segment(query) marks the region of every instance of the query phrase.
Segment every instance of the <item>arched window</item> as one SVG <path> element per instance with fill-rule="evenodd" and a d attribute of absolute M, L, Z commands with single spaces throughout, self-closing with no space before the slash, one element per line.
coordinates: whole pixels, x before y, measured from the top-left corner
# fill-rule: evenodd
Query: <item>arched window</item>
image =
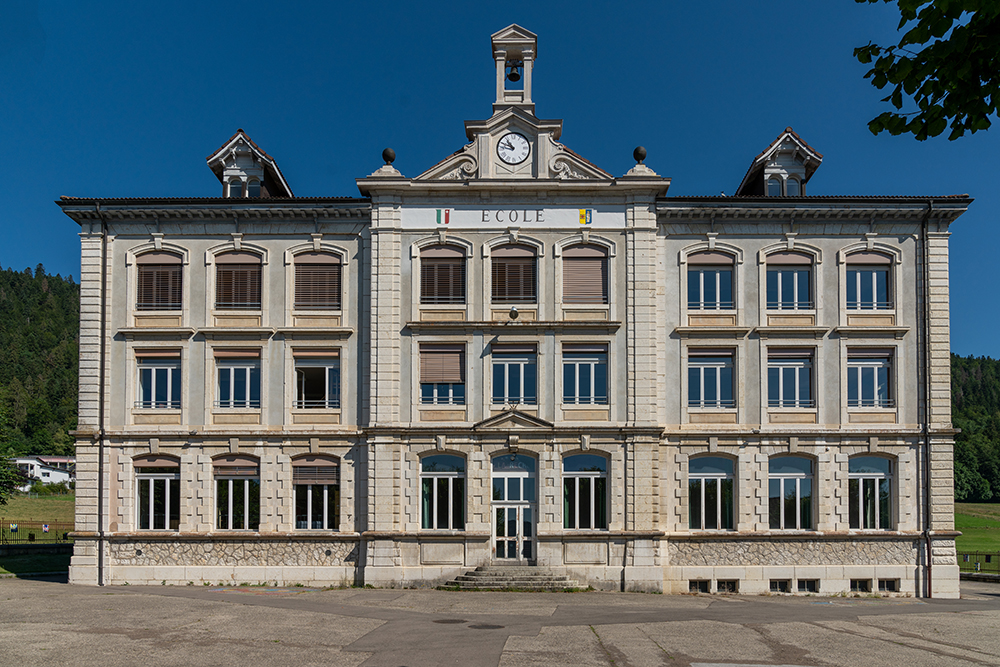
<path fill-rule="evenodd" d="M 734 257 L 728 254 L 712 251 L 692 253 L 687 257 L 688 269 L 688 310 L 733 310 L 735 306 L 733 295 L 734 289 Z"/>
<path fill-rule="evenodd" d="M 466 464 L 464 458 L 454 455 L 441 454 L 422 457 L 420 464 L 421 496 L 421 528 L 426 529 L 442 529 L 465 530 L 465 486 Z"/>
<path fill-rule="evenodd" d="M 608 519 L 607 458 L 592 454 L 579 454 L 565 457 L 563 463 L 564 504 L 563 509 L 564 529 L 608 529 Z"/>
<path fill-rule="evenodd" d="M 492 263 L 492 302 L 497 303 L 537 303 L 537 257 L 533 248 L 521 245 L 501 245 L 491 251 Z"/>
<path fill-rule="evenodd" d="M 180 472 L 179 462 L 176 458 L 158 455 L 148 455 L 139 457 L 133 460 L 136 480 L 136 525 L 139 530 L 168 530 L 175 531 L 179 530 L 180 500 Z"/>
<path fill-rule="evenodd" d="M 732 530 L 734 526 L 734 465 L 732 459 L 716 456 L 699 456 L 690 459 L 688 472 L 689 490 L 689 529 L 694 530 Z"/>
<path fill-rule="evenodd" d="M 241 179 L 232 179 L 229 184 L 229 198 L 243 198 L 243 185 Z"/>
<path fill-rule="evenodd" d="M 261 195 L 261 185 L 260 181 L 256 180 L 250 180 L 247 185 L 247 197 L 254 198 L 259 198 Z"/>
<path fill-rule="evenodd" d="M 136 310 L 180 310 L 182 306 L 182 257 L 175 253 L 156 251 L 141 254 L 136 258 L 137 272 Z"/>
<path fill-rule="evenodd" d="M 216 295 L 215 308 L 221 310 L 261 310 L 261 256 L 247 252 L 227 252 L 215 256 L 216 270 Z"/>
<path fill-rule="evenodd" d="M 259 461 L 254 457 L 239 455 L 227 455 L 213 460 L 214 477 L 216 484 L 216 530 L 258 530 L 260 522 L 260 484 Z"/>
<path fill-rule="evenodd" d="M 421 268 L 420 299 L 421 304 L 466 304 L 466 258 L 464 249 L 455 246 L 437 245 L 421 249 L 420 257 Z"/>
<path fill-rule="evenodd" d="M 811 529 L 813 525 L 813 461 L 802 456 L 776 456 L 769 459 L 769 523 L 771 529 L 778 530 Z"/>
<path fill-rule="evenodd" d="M 892 521 L 892 462 L 887 458 L 868 456 L 856 456 L 849 459 L 849 516 L 851 529 L 876 530 L 891 530 L 893 526 Z"/>
<path fill-rule="evenodd" d="M 811 296 L 811 280 L 812 258 L 805 253 L 793 252 L 778 252 L 767 255 L 766 296 L 768 310 L 801 310 L 812 309 L 814 305 Z"/>
<path fill-rule="evenodd" d="M 795 178 L 788 178 L 786 182 L 786 196 L 800 196 L 800 186 L 799 181 Z"/>
<path fill-rule="evenodd" d="M 342 267 L 340 257 L 332 253 L 320 252 L 308 252 L 294 255 L 294 308 L 300 310 L 340 310 L 342 303 Z"/>
<path fill-rule="evenodd" d="M 609 300 L 608 258 L 606 249 L 598 245 L 590 244 L 581 244 L 568 247 L 562 252 L 563 286 L 563 302 L 569 304 L 607 304 Z"/>
<path fill-rule="evenodd" d="M 339 526 L 340 484 L 340 472 L 339 461 L 335 458 L 321 455 L 309 454 L 292 459 L 292 471 L 296 529 L 317 530 L 337 530 Z"/>
<path fill-rule="evenodd" d="M 894 308 L 890 272 L 892 261 L 889 256 L 881 253 L 861 251 L 846 256 L 847 271 L 846 301 L 848 310 L 886 310 Z"/>
<path fill-rule="evenodd" d="M 524 454 L 502 453 L 492 457 L 492 500 L 494 515 L 494 545 L 496 558 L 508 560 L 530 560 L 534 558 L 535 525 L 537 460 Z"/>
<path fill-rule="evenodd" d="M 767 196 L 773 196 L 777 197 L 782 195 L 782 191 L 781 180 L 777 178 L 769 178 L 767 181 Z"/>

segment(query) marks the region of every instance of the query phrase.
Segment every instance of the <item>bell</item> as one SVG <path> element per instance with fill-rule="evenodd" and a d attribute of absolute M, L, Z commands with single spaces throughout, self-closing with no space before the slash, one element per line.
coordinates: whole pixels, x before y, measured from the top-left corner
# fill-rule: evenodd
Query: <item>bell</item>
<path fill-rule="evenodd" d="M 519 71 L 517 63 L 512 63 L 508 66 L 510 67 L 510 71 L 507 76 L 508 80 L 512 82 L 517 82 L 521 79 L 521 75 Z"/>

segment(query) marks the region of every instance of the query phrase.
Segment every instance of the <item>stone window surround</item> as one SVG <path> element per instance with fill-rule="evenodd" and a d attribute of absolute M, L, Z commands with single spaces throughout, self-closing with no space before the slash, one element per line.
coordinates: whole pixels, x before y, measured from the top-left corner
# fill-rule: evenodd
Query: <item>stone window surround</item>
<path fill-rule="evenodd" d="M 269 293 L 268 249 L 242 241 L 243 234 L 233 233 L 231 241 L 211 247 L 205 251 L 205 265 L 206 269 L 205 282 L 206 306 L 205 321 L 211 325 L 215 322 L 214 316 L 224 314 L 248 317 L 259 316 L 261 328 L 268 326 L 269 315 L 271 311 Z M 261 310 L 220 310 L 215 308 L 216 290 L 216 256 L 229 252 L 244 252 L 259 255 L 261 260 Z"/>
<path fill-rule="evenodd" d="M 465 320 L 474 319 L 471 315 L 472 301 L 471 296 L 474 283 L 474 263 L 470 261 L 474 255 L 474 244 L 464 239 L 449 235 L 446 230 L 440 230 L 438 234 L 421 238 L 413 242 L 410 246 L 411 272 L 411 303 L 410 310 L 412 319 L 419 320 L 421 310 L 433 311 L 438 310 L 465 310 Z M 455 247 L 463 252 L 466 259 L 466 298 L 464 304 L 421 304 L 421 253 L 424 248 L 440 245 Z"/>
<path fill-rule="evenodd" d="M 124 397 L 126 401 L 126 416 L 130 424 L 135 425 L 135 415 L 140 414 L 171 415 L 183 415 L 188 414 L 189 400 L 187 364 L 187 347 L 174 341 L 126 341 L 126 352 L 128 367 L 132 370 L 124 375 Z M 180 368 L 181 397 L 179 408 L 142 408 L 134 406 L 139 394 L 138 379 L 139 362 L 136 353 L 137 349 L 145 351 L 162 350 L 165 355 L 181 352 L 178 361 Z"/>
<path fill-rule="evenodd" d="M 510 228 L 506 235 L 495 237 L 484 242 L 482 246 L 483 268 L 483 321 L 492 320 L 492 310 L 495 305 L 499 308 L 508 308 L 513 305 L 526 309 L 537 309 L 536 319 L 542 321 L 553 319 L 549 310 L 551 306 L 544 297 L 543 286 L 548 284 L 548 265 L 542 259 L 545 255 L 545 243 L 532 237 L 519 234 L 519 228 Z M 505 245 L 522 245 L 533 249 L 535 253 L 536 289 L 536 303 L 512 304 L 494 304 L 492 300 L 492 248 Z"/>
<path fill-rule="evenodd" d="M 797 233 L 785 233 L 785 241 L 765 246 L 758 251 L 758 281 L 759 313 L 780 315 L 781 314 L 810 315 L 817 317 L 819 312 L 823 312 L 823 273 L 820 269 L 823 260 L 822 251 L 819 247 L 797 241 Z M 811 256 L 810 274 L 812 294 L 812 309 L 783 310 L 771 310 L 767 308 L 767 274 L 768 266 L 767 259 L 769 255 L 785 252 L 796 252 Z"/>
<path fill-rule="evenodd" d="M 284 360 L 284 390 L 283 394 L 284 402 L 284 423 L 286 428 L 293 427 L 294 421 L 292 415 L 299 412 L 331 414 L 342 414 L 347 406 L 347 401 L 353 394 L 345 389 L 349 385 L 344 369 L 353 368 L 354 360 L 345 341 L 339 340 L 330 341 L 322 340 L 298 341 L 286 338 L 284 342 L 283 356 Z M 340 368 L 340 408 L 295 408 L 297 390 L 295 376 L 296 363 L 293 349 L 306 350 L 313 348 L 325 350 L 337 349 Z M 261 404 L 264 408 L 263 386 L 262 388 Z M 262 368 L 262 385 L 264 380 Z"/>
<path fill-rule="evenodd" d="M 898 288 L 902 283 L 902 273 L 903 253 L 899 247 L 876 241 L 877 234 L 867 233 L 865 241 L 858 242 L 844 246 L 837 252 L 839 296 L 838 305 L 841 327 L 848 327 L 848 316 L 852 314 L 864 314 L 891 315 L 896 322 L 900 306 Z M 847 276 L 848 266 L 847 257 L 858 252 L 873 252 L 889 256 L 890 262 L 888 291 L 893 307 L 885 310 L 847 310 Z"/>
<path fill-rule="evenodd" d="M 564 251 L 576 245 L 596 245 L 604 248 L 607 254 L 607 261 L 608 281 L 607 288 L 608 304 L 563 304 L 563 261 L 556 261 L 554 265 L 555 279 L 554 291 L 555 297 L 555 311 L 558 319 L 565 319 L 564 310 L 608 310 L 608 320 L 615 321 L 618 307 L 615 297 L 617 284 L 614 259 L 617 254 L 617 247 L 615 242 L 608 238 L 586 232 L 582 232 L 556 241 L 553 246 L 553 256 L 561 260 Z"/>
<path fill-rule="evenodd" d="M 743 361 L 746 357 L 746 339 L 742 338 L 738 340 L 700 339 L 690 339 L 682 342 L 680 364 L 680 379 L 681 389 L 678 395 L 681 402 L 681 424 L 691 424 L 691 413 L 732 413 L 737 417 L 733 425 L 745 422 L 746 408 L 746 400 L 744 384 L 741 380 Z M 688 403 L 689 395 L 688 378 L 689 356 L 688 350 L 692 348 L 703 350 L 708 349 L 719 349 L 720 355 L 731 354 L 733 358 L 733 397 L 735 406 L 731 408 L 695 407 L 690 407 Z"/>
<path fill-rule="evenodd" d="M 850 424 L 850 414 L 869 413 L 887 415 L 891 414 L 896 416 L 891 423 L 898 423 L 901 412 L 906 406 L 902 405 L 899 389 L 906 376 L 907 370 L 898 363 L 900 356 L 899 341 L 883 342 L 870 339 L 863 340 L 841 338 L 840 351 L 842 362 L 840 366 L 840 380 L 841 424 Z M 850 350 L 862 350 L 867 348 L 883 349 L 887 348 L 892 350 L 889 367 L 888 379 L 890 390 L 890 395 L 893 399 L 893 407 L 849 407 L 848 402 L 848 371 Z"/>
<path fill-rule="evenodd" d="M 350 255 L 347 249 L 335 244 L 322 241 L 322 234 L 312 234 L 310 242 L 294 245 L 285 249 L 283 255 L 284 262 L 285 294 L 284 325 L 288 327 L 294 326 L 294 316 L 341 316 L 341 326 L 350 320 L 350 291 L 348 287 L 351 283 L 351 264 L 349 260 Z M 314 252 L 328 253 L 339 257 L 341 269 L 341 310 L 294 310 L 295 273 L 295 255 Z M 262 265 L 262 307 L 266 307 L 263 302 L 266 283 Z"/>
<path fill-rule="evenodd" d="M 563 491 L 560 495 L 565 494 L 564 480 L 568 477 L 565 468 L 565 460 L 570 457 L 582 455 L 592 455 L 602 457 L 606 462 L 606 471 L 596 476 L 606 479 L 606 519 L 607 525 L 603 528 L 562 528 L 565 532 L 592 531 L 609 531 L 612 523 L 614 514 L 613 501 L 614 496 L 612 483 L 613 477 L 613 461 L 610 453 L 599 449 L 592 449 L 588 445 L 588 449 L 575 449 L 559 453 L 559 475 L 558 486 Z M 541 488 L 544 471 L 539 461 L 539 468 L 537 473 L 538 479 L 537 483 Z M 571 478 L 587 476 L 576 473 L 569 473 Z M 560 511 L 560 525 L 564 526 L 565 519 Z"/>
<path fill-rule="evenodd" d="M 859 458 L 881 458 L 890 462 L 890 473 L 887 477 L 890 481 L 890 526 L 877 529 L 856 529 L 850 528 L 849 515 L 847 521 L 847 527 L 850 532 L 862 534 L 879 534 L 889 531 L 898 530 L 901 484 L 901 476 L 899 472 L 899 457 L 888 452 L 876 451 L 850 453 L 848 460 Z M 844 492 L 847 499 L 845 503 L 849 508 L 851 499 L 849 495 L 849 482 Z M 854 479 L 851 473 L 847 473 L 847 480 Z"/>
<path fill-rule="evenodd" d="M 681 313 L 681 321 L 685 326 L 688 321 L 688 317 L 692 312 L 725 314 L 734 313 L 736 317 L 736 326 L 742 326 L 744 319 L 745 290 L 743 276 L 744 250 L 737 246 L 716 240 L 718 233 L 707 233 L 708 240 L 685 246 L 679 253 L 679 297 Z M 706 311 L 693 311 L 688 308 L 688 256 L 701 252 L 717 252 L 733 255 L 733 292 L 734 308 L 730 310 Z"/>
<path fill-rule="evenodd" d="M 464 422 L 468 422 L 472 413 L 470 404 L 472 395 L 472 390 L 475 386 L 475 377 L 473 373 L 474 339 L 473 334 L 467 334 L 460 337 L 424 336 L 411 336 L 410 361 L 410 381 L 411 413 L 416 418 L 412 421 L 420 421 L 420 412 L 427 410 L 462 410 L 465 414 Z M 421 399 L 420 364 L 421 360 L 420 349 L 420 344 L 440 344 L 461 345 L 465 346 L 465 401 L 464 405 L 444 404 L 422 404 Z M 489 405 L 488 393 L 486 388 L 481 388 L 483 392 L 481 405 Z"/>
<path fill-rule="evenodd" d="M 683 521 L 683 528 L 691 532 L 726 533 L 738 531 L 740 527 L 740 495 L 742 490 L 739 457 L 727 452 L 708 449 L 688 454 L 683 470 L 683 479 L 679 480 L 682 485 L 683 493 L 688 496 L 690 487 L 690 461 L 695 458 L 706 457 L 717 457 L 726 459 L 731 461 L 733 465 L 733 473 L 732 477 L 733 483 L 733 529 L 690 529 L 689 524 L 689 517 L 691 498 L 687 498 L 687 512 Z"/>
<path fill-rule="evenodd" d="M 205 360 L 204 395 L 206 399 L 206 409 L 212 415 L 221 414 L 254 414 L 261 415 L 265 414 L 269 403 L 269 383 L 267 379 L 268 368 L 270 363 L 269 345 L 251 341 L 212 341 L 205 345 Z M 260 354 L 257 358 L 260 371 L 260 407 L 232 408 L 213 407 L 219 400 L 217 382 L 218 366 L 216 362 L 215 350 L 225 350 L 227 349 L 260 349 Z"/>
<path fill-rule="evenodd" d="M 417 505 L 417 525 L 420 531 L 433 534 L 460 534 L 466 532 L 470 521 L 469 510 L 472 491 L 469 482 L 470 461 L 468 456 L 460 451 L 448 449 L 436 449 L 417 452 L 416 473 L 415 479 L 417 487 L 415 491 L 415 497 Z M 425 475 L 429 478 L 460 478 L 464 480 L 464 497 L 461 499 L 464 505 L 463 514 L 466 525 L 462 528 L 423 528 L 423 496 L 423 482 Z M 424 458 L 442 455 L 453 456 L 461 459 L 465 464 L 465 472 L 460 475 L 456 473 L 424 473 L 422 466 Z M 449 484 L 453 505 L 455 501 L 453 484 Z M 449 516 L 449 522 L 453 517 L 453 511 Z"/>
<path fill-rule="evenodd" d="M 129 248 L 125 253 L 126 273 L 126 301 L 129 315 L 128 322 L 135 322 L 136 315 L 140 313 L 144 316 L 160 316 L 175 317 L 179 315 L 181 319 L 179 327 L 190 326 L 191 278 L 189 267 L 191 252 L 189 248 L 163 241 L 163 233 L 154 233 L 153 240 Z M 138 257 L 149 252 L 168 252 L 181 256 L 182 287 L 181 309 L 160 311 L 152 310 L 137 311 L 136 305 L 138 294 Z"/>

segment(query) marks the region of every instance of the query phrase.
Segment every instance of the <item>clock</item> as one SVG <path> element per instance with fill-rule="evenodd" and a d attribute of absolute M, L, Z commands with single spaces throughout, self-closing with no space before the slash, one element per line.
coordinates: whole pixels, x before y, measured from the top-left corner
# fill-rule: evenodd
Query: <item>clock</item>
<path fill-rule="evenodd" d="M 526 160 L 530 152 L 530 145 L 526 137 L 516 132 L 511 132 L 501 138 L 497 146 L 497 153 L 499 157 L 504 163 L 512 165 L 520 164 Z"/>

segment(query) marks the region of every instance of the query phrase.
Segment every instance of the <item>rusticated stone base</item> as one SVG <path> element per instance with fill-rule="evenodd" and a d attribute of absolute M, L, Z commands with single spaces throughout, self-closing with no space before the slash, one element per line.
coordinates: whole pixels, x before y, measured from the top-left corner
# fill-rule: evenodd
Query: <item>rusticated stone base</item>
<path fill-rule="evenodd" d="M 686 540 L 667 541 L 668 561 L 670 566 L 763 566 L 828 565 L 911 565 L 917 562 L 920 545 L 916 539 L 884 540 L 844 539 L 840 540 L 779 539 L 775 540 Z"/>
<path fill-rule="evenodd" d="M 242 541 L 232 540 L 218 541 L 211 539 L 157 540 L 131 539 L 111 540 L 109 546 L 110 564 L 129 566 L 253 566 L 262 567 L 291 566 L 306 567 L 355 565 L 358 557 L 358 542 L 314 540 L 305 541 L 287 540 L 252 540 Z"/>

